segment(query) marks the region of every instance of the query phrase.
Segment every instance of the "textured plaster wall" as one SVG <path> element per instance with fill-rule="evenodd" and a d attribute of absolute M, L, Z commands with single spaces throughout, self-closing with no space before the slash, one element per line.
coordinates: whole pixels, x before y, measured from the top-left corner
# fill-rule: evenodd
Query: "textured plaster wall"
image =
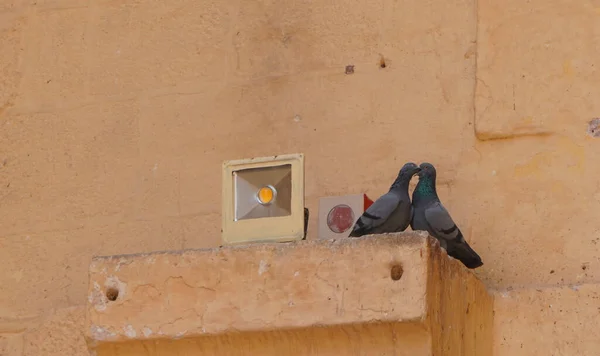
<path fill-rule="evenodd" d="M 545 354 L 590 354 L 600 341 L 594 332 L 586 343 L 575 345 L 560 337 L 580 327 L 578 318 L 570 313 L 551 326 L 546 316 L 512 318 L 518 309 L 525 315 L 546 297 L 568 306 L 592 303 L 592 294 L 565 286 L 584 284 L 591 290 L 598 290 L 600 235 L 595 221 L 600 204 L 597 153 L 600 142 L 586 134 L 587 122 L 600 112 L 598 80 L 600 2 L 490 0 L 333 2 L 220 1 L 4 0 L 0 2 L 0 205 L 0 355 L 86 355 L 80 328 L 90 256 L 213 246 L 220 244 L 220 165 L 223 160 L 302 151 L 306 156 L 306 196 L 311 215 L 308 238 L 315 238 L 318 197 L 365 192 L 374 198 L 384 192 L 405 160 L 430 161 L 438 167 L 439 193 L 471 244 L 482 256 L 486 265 L 476 272 L 489 288 L 498 289 L 495 341 L 507 337 L 511 344 L 497 344 L 498 354 L 513 354 L 531 331 L 559 343 Z M 353 75 L 344 74 L 345 65 L 356 65 Z"/>

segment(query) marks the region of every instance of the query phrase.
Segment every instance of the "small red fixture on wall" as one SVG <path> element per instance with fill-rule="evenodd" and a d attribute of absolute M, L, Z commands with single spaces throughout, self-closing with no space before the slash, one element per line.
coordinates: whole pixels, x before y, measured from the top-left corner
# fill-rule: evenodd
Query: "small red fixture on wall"
<path fill-rule="evenodd" d="M 321 198 L 319 202 L 318 235 L 318 239 L 330 239 L 348 237 L 357 219 L 373 202 L 364 194 L 355 194 L 357 195 L 335 196 Z"/>

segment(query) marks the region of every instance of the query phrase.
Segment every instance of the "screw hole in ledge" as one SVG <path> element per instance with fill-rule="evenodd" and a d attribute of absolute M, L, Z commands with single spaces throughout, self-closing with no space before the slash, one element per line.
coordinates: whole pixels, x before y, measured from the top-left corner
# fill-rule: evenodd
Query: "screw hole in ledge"
<path fill-rule="evenodd" d="M 380 55 L 379 67 L 382 69 L 386 68 L 387 66 L 385 59 L 383 56 L 384 55 Z"/>
<path fill-rule="evenodd" d="M 114 288 L 108 288 L 106 292 L 106 296 L 109 301 L 115 301 L 118 297 L 119 293 L 118 289 Z"/>
<path fill-rule="evenodd" d="M 403 269 L 401 265 L 400 264 L 396 264 L 392 266 L 390 270 L 391 279 L 395 281 L 400 280 L 403 274 Z"/>

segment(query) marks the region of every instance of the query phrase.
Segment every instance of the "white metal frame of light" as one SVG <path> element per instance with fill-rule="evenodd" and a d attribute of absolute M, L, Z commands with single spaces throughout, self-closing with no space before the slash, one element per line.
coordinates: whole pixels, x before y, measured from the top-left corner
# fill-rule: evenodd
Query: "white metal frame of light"
<path fill-rule="evenodd" d="M 223 165 L 222 188 L 222 239 L 225 244 L 235 244 L 255 242 L 284 242 L 302 240 L 304 236 L 304 154 L 287 154 L 277 156 L 225 161 Z"/>

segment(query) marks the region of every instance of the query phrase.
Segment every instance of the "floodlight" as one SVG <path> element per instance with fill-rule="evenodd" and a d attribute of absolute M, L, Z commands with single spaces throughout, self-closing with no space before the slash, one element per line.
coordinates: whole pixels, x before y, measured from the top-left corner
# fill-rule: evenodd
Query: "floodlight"
<path fill-rule="evenodd" d="M 225 244 L 273 241 L 283 242 L 303 239 L 305 230 L 304 187 L 304 158 L 302 153 L 228 161 L 223 164 L 222 208 L 222 237 Z"/>

